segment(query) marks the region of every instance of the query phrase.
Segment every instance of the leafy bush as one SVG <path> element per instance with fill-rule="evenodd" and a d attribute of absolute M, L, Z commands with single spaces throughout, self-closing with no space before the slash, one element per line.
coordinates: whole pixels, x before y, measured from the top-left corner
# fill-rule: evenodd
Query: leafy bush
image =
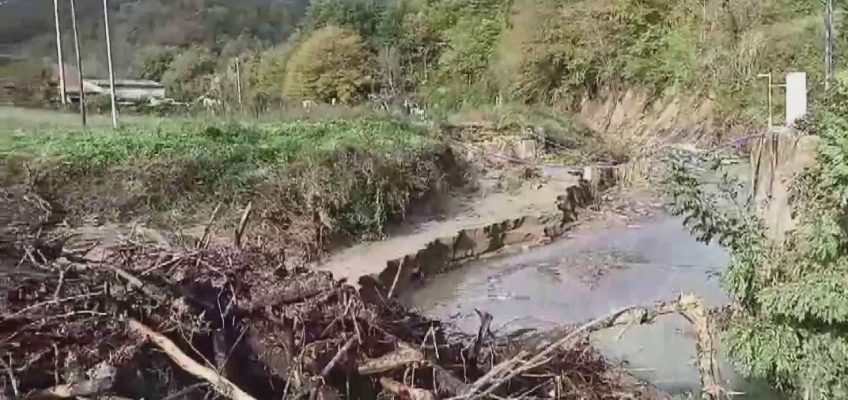
<path fill-rule="evenodd" d="M 731 251 L 732 261 L 724 279 L 725 287 L 743 308 L 743 312 L 735 317 L 725 336 L 730 354 L 744 373 L 768 380 L 781 389 L 795 392 L 809 399 L 848 399 L 848 256 L 848 147 L 848 92 L 840 90 L 828 97 L 817 111 L 812 126 L 821 138 L 818 163 L 799 176 L 792 190 L 792 203 L 798 225 L 781 244 L 768 240 L 758 219 L 742 207 L 728 208 L 713 195 L 703 190 L 691 171 L 679 159 L 672 164 L 666 187 L 678 213 L 686 215 L 692 229 L 703 240 L 717 239 Z M 736 198 L 734 186 L 723 187 L 726 198 Z"/>
<path fill-rule="evenodd" d="M 372 62 L 369 54 L 359 35 L 352 31 L 330 26 L 314 32 L 293 52 L 287 67 L 284 88 L 286 96 L 292 99 L 314 99 L 326 102 L 336 99 L 343 103 L 351 103 L 358 99 L 372 81 L 369 71 Z"/>

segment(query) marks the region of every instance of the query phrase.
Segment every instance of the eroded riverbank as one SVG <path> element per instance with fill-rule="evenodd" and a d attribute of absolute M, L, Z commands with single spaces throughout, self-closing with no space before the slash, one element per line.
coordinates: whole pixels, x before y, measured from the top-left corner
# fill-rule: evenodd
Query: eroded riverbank
<path fill-rule="evenodd" d="M 706 244 L 696 241 L 682 225 L 682 219 L 668 214 L 655 199 L 644 199 L 643 212 L 638 217 L 611 213 L 576 228 L 554 243 L 496 259 L 477 261 L 433 279 L 419 290 L 408 293 L 404 301 L 429 316 L 452 321 L 463 331 L 474 332 L 480 323 L 474 310 L 486 311 L 494 316 L 493 331 L 500 334 L 525 328 L 550 328 L 567 323 L 578 323 L 630 305 L 648 305 L 684 294 L 696 294 L 712 307 L 728 304 L 730 300 L 721 288 L 720 276 L 729 261 L 728 253 L 718 244 Z M 624 362 L 632 374 L 671 394 L 697 393 L 700 389 L 699 374 L 695 364 L 696 352 L 694 333 L 690 324 L 678 315 L 660 316 L 651 324 L 612 328 L 592 334 L 592 344 L 613 361 Z M 772 399 L 780 397 L 763 385 L 743 380 L 720 356 L 722 384 L 729 390 L 746 394 L 743 399 Z"/>
<path fill-rule="evenodd" d="M 693 293 L 705 298 L 710 305 L 721 305 L 727 301 L 716 278 L 729 258 L 719 245 L 703 245 L 690 237 L 679 220 L 663 213 L 633 224 L 606 226 L 596 223 L 575 229 L 565 238 L 550 245 L 498 259 L 476 262 L 433 279 L 430 283 L 407 296 L 408 302 L 434 316 L 455 321 L 463 330 L 476 329 L 478 322 L 473 309 L 485 310 L 493 314 L 497 321 L 509 321 L 522 327 L 545 328 L 567 321 L 580 321 L 607 313 L 625 306 L 670 299 L 681 293 Z"/>

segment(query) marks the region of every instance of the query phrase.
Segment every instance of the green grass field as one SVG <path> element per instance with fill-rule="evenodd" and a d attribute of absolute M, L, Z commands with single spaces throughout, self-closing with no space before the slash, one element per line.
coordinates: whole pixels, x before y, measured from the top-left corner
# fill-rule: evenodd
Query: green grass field
<path fill-rule="evenodd" d="M 310 118 L 280 121 L 267 117 L 258 121 L 239 121 L 221 118 L 182 118 L 168 119 L 149 117 L 126 118 L 118 130 L 113 130 L 104 115 L 93 118 L 91 126 L 83 129 L 77 125 L 76 116 L 42 111 L 5 109 L 0 120 L 0 178 L 4 185 L 28 182 L 47 196 L 55 199 L 79 221 L 94 217 L 100 220 L 125 220 L 143 218 L 169 224 L 195 223 L 208 217 L 208 211 L 218 203 L 233 211 L 251 200 L 277 218 L 272 222 L 288 227 L 293 219 L 308 221 L 302 230 L 315 229 L 314 213 L 321 212 L 330 232 L 342 232 L 348 236 L 379 235 L 387 218 L 403 211 L 410 201 L 441 177 L 434 164 L 445 147 L 442 139 L 427 129 L 404 120 L 375 114 L 348 118 Z"/>
<path fill-rule="evenodd" d="M 17 131 L 37 132 L 42 130 L 63 129 L 77 129 L 81 127 L 81 119 L 79 113 L 52 110 L 12 107 L 0 107 L 0 132 Z M 121 115 L 121 122 L 132 125 L 145 124 L 154 124 L 167 120 L 163 118 L 149 116 Z M 111 119 L 110 115 L 92 114 L 88 116 L 89 128 L 111 127 Z"/>

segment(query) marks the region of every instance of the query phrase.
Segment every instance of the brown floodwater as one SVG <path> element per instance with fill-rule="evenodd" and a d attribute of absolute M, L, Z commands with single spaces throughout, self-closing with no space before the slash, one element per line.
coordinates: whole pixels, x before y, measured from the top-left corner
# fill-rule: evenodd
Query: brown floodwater
<path fill-rule="evenodd" d="M 650 305 L 656 301 L 673 299 L 680 294 L 696 294 L 715 307 L 730 302 L 720 284 L 720 276 L 730 260 L 727 252 L 716 244 L 707 245 L 695 240 L 682 225 L 682 219 L 660 212 L 636 224 L 612 226 L 588 226 L 575 229 L 569 236 L 550 245 L 495 259 L 476 262 L 434 278 L 423 287 L 406 295 L 405 302 L 432 317 L 453 322 L 460 329 L 472 333 L 478 328 L 477 309 L 491 313 L 495 318 L 491 329 L 503 332 L 520 328 L 549 328 L 563 323 L 584 321 L 629 305 Z M 622 335 L 620 326 L 592 335 L 593 344 L 609 359 L 626 363 L 633 374 L 673 394 L 696 392 L 699 388 L 699 376 L 693 361 L 695 357 L 695 343 L 689 324 L 679 316 L 666 316 L 649 325 L 631 327 Z M 780 397 L 763 385 L 742 378 L 723 360 L 722 375 L 726 388 L 748 394 L 739 398 L 756 399 L 774 399 Z"/>

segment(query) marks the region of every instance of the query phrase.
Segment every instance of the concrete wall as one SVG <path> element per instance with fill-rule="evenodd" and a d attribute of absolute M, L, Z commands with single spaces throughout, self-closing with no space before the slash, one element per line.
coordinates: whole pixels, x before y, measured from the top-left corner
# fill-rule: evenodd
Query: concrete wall
<path fill-rule="evenodd" d="M 801 135 L 789 128 L 780 128 L 766 135 L 755 143 L 751 152 L 752 182 L 757 208 L 765 223 L 772 238 L 782 241 L 785 237 L 786 232 L 794 228 L 792 207 L 789 201 L 790 189 L 795 180 L 796 175 L 816 161 L 820 138 L 817 136 Z"/>

